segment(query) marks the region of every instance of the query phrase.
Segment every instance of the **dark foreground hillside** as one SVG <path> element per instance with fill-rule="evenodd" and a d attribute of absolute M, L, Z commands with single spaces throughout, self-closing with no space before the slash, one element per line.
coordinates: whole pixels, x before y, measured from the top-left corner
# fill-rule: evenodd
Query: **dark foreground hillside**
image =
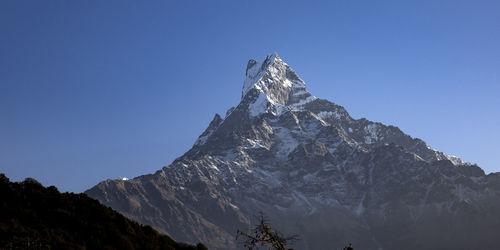
<path fill-rule="evenodd" d="M 32 178 L 19 183 L 10 182 L 4 174 L 0 174 L 0 249 L 205 249 L 203 245 L 193 246 L 176 242 L 169 237 L 160 234 L 149 226 L 144 226 L 126 218 L 110 208 L 103 206 L 97 201 L 84 194 L 61 193 L 53 186 L 46 188 Z"/>

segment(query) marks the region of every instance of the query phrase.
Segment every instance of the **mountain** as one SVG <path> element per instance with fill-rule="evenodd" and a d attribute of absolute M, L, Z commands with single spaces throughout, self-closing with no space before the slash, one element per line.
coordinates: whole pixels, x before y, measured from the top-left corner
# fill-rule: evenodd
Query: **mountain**
<path fill-rule="evenodd" d="M 160 234 L 149 226 L 143 226 L 129 219 L 83 194 L 61 193 L 53 186 L 46 188 L 33 179 L 29 178 L 20 183 L 12 183 L 4 174 L 0 174 L 0 249 L 159 249 L 200 250 L 205 249 L 201 243 L 197 247 L 173 241 L 170 237 Z"/>
<path fill-rule="evenodd" d="M 500 174 L 486 174 L 478 166 L 463 162 L 458 158 L 432 149 L 423 141 L 403 133 L 399 128 L 363 119 L 353 119 L 341 105 L 313 96 L 307 91 L 305 83 L 277 54 L 271 54 L 262 62 L 249 60 L 240 103 L 227 111 L 224 118 L 217 114 L 189 151 L 155 173 L 128 180 L 106 180 L 85 192 L 90 196 L 130 217 L 170 235 L 175 239 L 188 242 L 204 241 L 212 249 L 236 249 L 235 235 L 236 229 L 248 229 L 256 214 L 261 210 L 270 218 L 273 225 L 286 233 L 298 234 L 301 240 L 295 244 L 295 249 L 331 249 L 352 242 L 358 249 L 499 249 L 500 242 Z"/>

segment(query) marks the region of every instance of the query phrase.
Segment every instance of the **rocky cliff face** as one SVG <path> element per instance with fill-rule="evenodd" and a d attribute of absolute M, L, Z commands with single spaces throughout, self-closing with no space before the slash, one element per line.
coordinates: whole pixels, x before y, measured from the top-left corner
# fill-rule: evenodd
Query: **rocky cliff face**
<path fill-rule="evenodd" d="M 263 210 L 270 218 L 273 225 L 282 231 L 298 234 L 301 240 L 295 244 L 295 249 L 328 249 L 343 246 L 348 241 L 355 243 L 357 249 L 468 249 L 480 247 L 484 249 L 499 249 L 500 241 L 497 235 L 500 231 L 500 174 L 487 175 L 477 166 L 463 163 L 460 159 L 432 149 L 421 140 L 408 136 L 396 127 L 361 119 L 353 119 L 343 107 L 329 101 L 317 98 L 309 93 L 303 80 L 274 53 L 260 63 L 251 59 L 247 66 L 241 101 L 237 106 L 229 109 L 224 118 L 217 115 L 188 152 L 154 174 L 140 176 L 130 180 L 105 180 L 86 192 L 90 196 L 134 219 L 150 225 L 180 241 L 203 242 L 213 249 L 236 249 L 235 230 L 248 228 L 257 212 Z"/>

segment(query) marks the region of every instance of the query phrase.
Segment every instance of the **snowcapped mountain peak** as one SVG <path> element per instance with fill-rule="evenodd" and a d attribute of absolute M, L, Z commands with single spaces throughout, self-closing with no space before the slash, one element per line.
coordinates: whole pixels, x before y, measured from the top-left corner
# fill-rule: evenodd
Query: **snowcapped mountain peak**
<path fill-rule="evenodd" d="M 306 84 L 276 53 L 267 56 L 265 60 L 260 63 L 253 59 L 249 60 L 246 71 L 246 77 L 243 85 L 242 96 L 242 100 L 248 95 L 252 95 L 249 111 L 251 116 L 255 116 L 267 112 L 271 107 L 277 114 L 285 110 L 293 110 L 317 98 L 313 96 L 306 90 Z"/>
<path fill-rule="evenodd" d="M 274 53 L 267 56 L 263 62 L 259 62 L 251 58 L 248 62 L 246 72 L 246 77 L 243 86 L 242 95 L 242 99 L 251 88 L 257 83 L 258 83 L 268 70 L 271 65 L 277 60 L 283 62 L 279 57 L 277 53 Z"/>

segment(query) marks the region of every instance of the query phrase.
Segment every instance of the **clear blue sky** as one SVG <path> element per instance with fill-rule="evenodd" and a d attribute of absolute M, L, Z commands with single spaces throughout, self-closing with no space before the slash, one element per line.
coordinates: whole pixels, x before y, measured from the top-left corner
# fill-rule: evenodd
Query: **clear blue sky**
<path fill-rule="evenodd" d="M 487 172 L 500 171 L 500 1 L 302 1 L 24 1 L 0 0 L 0 170 L 13 180 L 35 177 L 45 185 L 54 185 L 63 191 L 80 192 L 107 178 L 131 177 L 156 171 L 188 150 L 216 113 L 222 113 L 239 102 L 247 59 L 262 60 L 268 53 L 277 52 L 305 80 L 311 93 L 344 106 L 356 118 L 364 118 L 398 126 L 411 136 L 421 138 L 434 148 L 480 165 Z"/>

